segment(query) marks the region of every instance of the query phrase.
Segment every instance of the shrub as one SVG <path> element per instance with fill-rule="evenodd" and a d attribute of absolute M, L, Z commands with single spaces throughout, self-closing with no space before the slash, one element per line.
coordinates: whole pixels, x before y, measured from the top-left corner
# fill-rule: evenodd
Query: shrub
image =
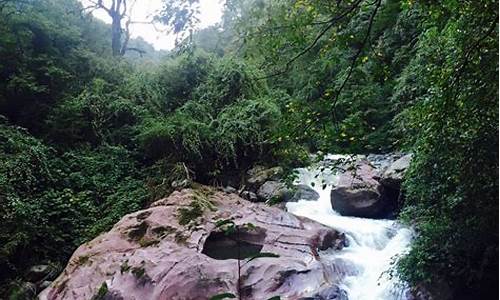
<path fill-rule="evenodd" d="M 0 233 L 0 273 L 2 280 L 7 280 L 16 274 L 20 274 L 28 267 L 35 263 L 48 262 L 62 263 L 83 242 L 108 229 L 124 215 L 142 208 L 148 197 L 148 192 L 129 151 L 122 147 L 102 147 L 95 150 L 85 149 L 69 151 L 60 156 L 51 148 L 44 145 L 21 128 L 0 124 L 0 210 L 0 219 L 2 226 Z"/>
<path fill-rule="evenodd" d="M 55 107 L 48 120 L 48 127 L 49 138 L 60 145 L 73 145 L 77 143 L 88 143 L 92 145 L 98 145 L 102 143 L 125 144 L 129 144 L 134 133 L 135 125 L 141 117 L 142 111 L 137 105 L 130 101 L 123 98 L 114 86 L 101 79 L 94 79 L 89 87 L 85 88 L 81 93 L 74 97 L 69 97 Z"/>

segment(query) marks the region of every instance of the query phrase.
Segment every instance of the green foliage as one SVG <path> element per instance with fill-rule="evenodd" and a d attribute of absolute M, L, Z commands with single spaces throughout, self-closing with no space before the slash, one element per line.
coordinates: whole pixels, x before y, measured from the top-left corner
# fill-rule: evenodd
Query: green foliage
<path fill-rule="evenodd" d="M 209 210 L 215 210 L 214 205 L 210 199 L 211 191 L 197 190 L 193 190 L 193 201 L 189 205 L 189 207 L 182 207 L 178 209 L 178 220 L 180 225 L 186 225 L 197 219 L 203 215 L 204 211 Z"/>
<path fill-rule="evenodd" d="M 188 208 L 179 208 L 178 213 L 179 213 L 178 218 L 179 224 L 182 225 L 186 225 L 200 217 L 203 213 L 203 209 L 200 203 L 194 201 L 192 202 L 191 202 Z"/>
<path fill-rule="evenodd" d="M 410 254 L 401 261 L 399 266 L 402 276 L 412 282 L 430 282 L 444 278 L 461 300 L 476 297 L 487 299 L 495 297 L 498 263 L 498 65 L 497 15 L 490 13 L 498 3 L 486 3 L 435 4 L 425 7 L 434 17 L 429 22 L 429 27 L 418 43 L 419 55 L 410 64 L 404 79 L 407 85 L 397 97 L 405 97 L 406 91 L 413 89 L 417 102 L 401 116 L 401 126 L 408 136 L 408 143 L 412 146 L 415 156 L 406 184 L 407 200 L 403 218 L 417 227 L 419 235 Z M 413 83 L 408 81 L 409 72 L 413 73 Z"/>
<path fill-rule="evenodd" d="M 146 273 L 144 267 L 135 267 L 131 269 L 131 273 L 138 279 L 141 279 L 144 275 L 145 277 Z"/>
<path fill-rule="evenodd" d="M 129 271 L 131 267 L 132 266 L 128 265 L 128 260 L 126 260 L 120 267 L 120 273 L 122 274 Z"/>
<path fill-rule="evenodd" d="M 137 169 L 137 163 L 134 162 L 130 152 L 122 147 L 118 146 L 113 147 L 108 146 L 99 148 L 94 151 L 84 150 L 75 151 L 67 153 L 62 157 L 65 161 L 68 173 L 67 179 L 74 190 L 78 190 L 87 191 L 94 201 L 94 205 L 99 207 L 97 214 L 97 220 L 89 230 L 90 237 L 110 228 L 122 216 L 130 212 L 136 211 L 142 208 L 148 197 L 148 192 L 141 177 Z"/>
<path fill-rule="evenodd" d="M 287 95 L 279 104 L 283 115 L 275 142 L 289 144 L 276 150 L 284 158 L 295 142 L 313 151 L 363 153 L 402 149 L 415 153 L 415 158 L 405 184 L 407 196 L 402 218 L 414 226 L 418 233 L 413 249 L 399 264 L 400 275 L 413 284 L 445 281 L 451 288 L 456 299 L 497 298 L 495 285 L 498 280 L 498 33 L 498 1 L 379 1 L 340 2 L 333 6 L 327 1 L 253 1 L 235 0 L 229 2 L 227 16 L 236 31 L 235 38 L 244 37 L 242 50 L 244 57 L 264 66 L 271 89 L 279 89 Z M 346 13 L 331 23 L 327 21 Z"/>
<path fill-rule="evenodd" d="M 250 99 L 266 94 L 267 90 L 267 86 L 263 83 L 255 80 L 261 74 L 251 65 L 240 60 L 223 58 L 217 61 L 208 76 L 206 81 L 199 86 L 196 92 L 200 100 L 209 102 L 214 108 L 216 112 L 221 110 L 225 107 L 238 101 Z"/>
<path fill-rule="evenodd" d="M 47 121 L 48 125 L 49 138 L 59 144 L 65 144 L 88 143 L 94 145 L 98 145 L 103 143 L 126 144 L 130 142 L 135 132 L 134 126 L 141 116 L 141 110 L 137 105 L 121 96 L 116 87 L 101 79 L 94 79 L 90 84 L 90 86 L 77 95 L 74 95 L 54 108 Z"/>
<path fill-rule="evenodd" d="M 186 102 L 172 113 L 164 116 L 146 118 L 140 127 L 138 139 L 143 150 L 150 159 L 157 160 L 162 158 L 172 162 L 184 162 L 194 172 L 197 180 L 206 181 L 229 169 L 242 168 L 260 158 L 266 148 L 270 146 L 271 137 L 274 133 L 276 120 L 280 117 L 280 112 L 272 96 L 266 93 L 265 87 L 260 87 L 251 80 L 250 68 L 246 68 L 241 62 L 223 61 L 216 64 L 218 68 L 211 69 L 207 80 L 198 86 L 193 94 L 195 98 Z"/>
<path fill-rule="evenodd" d="M 121 64 L 108 61 L 91 52 L 99 48 L 99 43 L 103 41 L 103 37 L 90 36 L 86 28 L 98 26 L 91 23 L 91 19 L 80 16 L 81 5 L 77 1 L 69 0 L 59 3 L 44 0 L 35 2 L 27 1 L 8 1 L 2 5 L 2 22 L 0 22 L 0 55 L 3 59 L 0 63 L 0 113 L 6 116 L 12 121 L 36 133 L 40 132 L 43 127 L 45 119 L 52 106 L 69 93 L 80 90 L 81 86 L 93 79 L 97 73 L 107 79 L 113 79 L 115 71 Z"/>
<path fill-rule="evenodd" d="M 159 68 L 157 72 L 154 76 L 153 83 L 156 83 L 159 88 L 159 97 L 151 101 L 152 108 L 156 109 L 160 112 L 166 113 L 171 112 L 178 108 L 191 99 L 195 88 L 201 84 L 206 78 L 209 71 L 212 67 L 210 57 L 206 54 L 202 52 L 197 52 L 193 54 L 189 53 L 167 59 Z"/>
<path fill-rule="evenodd" d="M 75 192 L 61 185 L 63 176 L 60 160 L 54 158 L 54 151 L 47 147 L 21 129 L 0 124 L 0 155 L 2 159 L 0 163 L 0 206 L 3 228 L 0 234 L 0 261 L 3 279 L 7 277 L 10 273 L 19 271 L 33 262 L 45 257 L 65 257 L 78 245 L 85 231 L 85 225 L 94 221 L 93 216 L 95 211 L 87 192 Z"/>
<path fill-rule="evenodd" d="M 79 244 L 108 229 L 125 214 L 142 208 L 151 197 L 162 197 L 172 190 L 170 183 L 184 179 L 213 182 L 242 171 L 261 158 L 270 147 L 280 113 L 275 96 L 270 93 L 265 83 L 253 80 L 260 75 L 252 64 L 238 59 L 217 58 L 198 50 L 168 55 L 159 66 L 142 65 L 130 55 L 125 59 L 113 58 L 108 42 L 111 35 L 110 26 L 81 13 L 81 4 L 75 0 L 55 1 L 43 0 L 38 2 L 9 1 L 0 4 L 0 54 L 4 59 L 0 63 L 0 179 L 1 220 L 4 226 L 0 233 L 0 298 L 3 293 L 1 285 L 23 273 L 30 265 L 41 262 L 63 263 Z M 186 211 L 181 211 L 182 223 L 189 222 L 212 205 L 199 196 Z M 176 237 L 181 243 L 187 237 L 177 233 Z M 145 245 L 152 243 L 139 238 L 138 242 Z M 130 44 L 148 46 L 138 40 Z"/>
<path fill-rule="evenodd" d="M 323 1 L 297 1 L 292 5 L 287 1 L 257 2 L 261 5 L 251 5 L 252 1 L 231 1 L 236 14 L 243 16 L 236 23 L 237 29 L 248 37 L 243 49 L 246 56 L 265 66 L 271 87 L 287 93 L 286 101 L 280 103 L 283 115 L 280 138 L 305 145 L 312 151 L 363 153 L 368 152 L 384 152 L 392 149 L 399 137 L 393 130 L 391 120 L 403 108 L 391 104 L 390 98 L 394 91 L 394 85 L 404 64 L 414 52 L 414 41 L 420 30 L 419 21 L 420 15 L 413 11 L 401 11 L 400 1 L 384 1 L 377 13 L 370 31 L 370 47 L 360 48 L 365 37 L 371 14 L 375 11 L 376 2 L 342 3 L 333 6 Z M 343 18 L 339 18 L 330 28 L 327 21 L 334 16 L 341 15 L 346 11 L 351 11 Z"/>
<path fill-rule="evenodd" d="M 31 136 L 25 130 L 5 125 L 0 125 L 0 153 L 3 158 L 0 162 L 1 210 L 1 219 L 3 226 L 0 236 L 0 262 L 3 276 L 7 277 L 10 272 L 18 272 L 40 260 L 55 260 L 66 259 L 79 244 L 113 225 L 123 215 L 141 208 L 148 194 L 143 182 L 131 170 L 136 169 L 126 149 L 118 147 L 102 147 L 97 153 L 88 150 L 70 151 L 61 156 L 57 156 L 55 151 Z"/>
<path fill-rule="evenodd" d="M 252 257 L 247 258 L 246 262 L 248 263 L 254 260 L 254 259 L 261 258 L 278 258 L 279 256 L 278 254 L 267 252 L 260 252 L 260 253 L 250 256 Z"/>
<path fill-rule="evenodd" d="M 107 282 L 103 282 L 96 294 L 90 299 L 93 300 L 102 300 L 106 299 L 106 295 L 108 294 L 108 287 L 106 283 Z"/>
<path fill-rule="evenodd" d="M 237 296 L 231 293 L 223 293 L 211 297 L 210 300 L 216 300 L 229 299 L 233 299 Z"/>
<path fill-rule="evenodd" d="M 497 1 L 341 1 L 336 4 L 321 0 L 227 0 L 222 24 L 196 32 L 156 65 L 163 53 L 154 52 L 141 59 L 130 54 L 125 59 L 112 58 L 109 42 L 111 35 L 110 26 L 82 13 L 78 0 L 8 1 L 0 1 L 0 208 L 0 299 L 4 297 L 7 280 L 19 280 L 30 265 L 43 262 L 63 264 L 78 245 L 109 228 L 125 214 L 142 209 L 148 201 L 167 195 L 179 181 L 239 185 L 242 173 L 256 163 L 283 166 L 289 182 L 294 180 L 292 169 L 309 162 L 311 152 L 364 153 L 404 149 L 414 153 L 414 160 L 405 182 L 406 200 L 401 217 L 414 226 L 418 234 L 412 251 L 398 263 L 399 275 L 413 284 L 443 280 L 453 288 L 456 298 L 488 297 L 497 281 L 498 251 L 498 84 Z M 177 33 L 194 24 L 196 1 L 185 2 L 168 0 L 157 20 L 172 26 Z M 179 210 L 179 223 L 187 225 L 213 207 L 207 194 L 199 192 L 188 207 Z M 218 225 L 229 233 L 239 230 L 232 220 Z M 140 228 L 135 242 L 149 247 L 158 241 L 142 239 Z M 152 50 L 152 46 L 141 40 L 130 41 L 130 45 Z M 188 237 L 176 231 L 175 240 L 183 244 Z M 329 19 L 344 14 L 330 24 Z"/>

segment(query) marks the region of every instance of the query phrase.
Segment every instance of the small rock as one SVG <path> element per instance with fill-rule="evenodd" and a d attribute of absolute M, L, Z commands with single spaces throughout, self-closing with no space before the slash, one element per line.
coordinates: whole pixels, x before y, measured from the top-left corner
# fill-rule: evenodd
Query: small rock
<path fill-rule="evenodd" d="M 307 185 L 301 184 L 299 185 L 294 186 L 295 190 L 295 192 L 292 198 L 287 201 L 290 202 L 295 202 L 301 200 L 306 200 L 313 201 L 318 200 L 320 196 L 318 192 L 317 192 L 312 188 Z"/>
<path fill-rule="evenodd" d="M 267 181 L 272 180 L 276 180 L 280 177 L 278 176 L 283 173 L 283 169 L 280 167 L 266 168 L 262 166 L 256 166 L 247 172 L 248 177 L 247 180 L 247 185 L 255 190 L 256 190 L 263 184 Z"/>
<path fill-rule="evenodd" d="M 335 287 L 328 288 L 320 292 L 318 295 L 320 300 L 348 300 L 347 292 L 339 287 L 337 286 L 333 286 Z"/>
<path fill-rule="evenodd" d="M 293 197 L 293 191 L 286 187 L 284 183 L 277 181 L 267 181 L 260 187 L 257 193 L 258 198 L 262 201 L 276 200 L 278 202 L 282 202 L 287 201 Z"/>
<path fill-rule="evenodd" d="M 237 192 L 236 188 L 229 186 L 226 187 L 224 187 L 223 190 L 225 193 L 237 193 Z"/>
<path fill-rule="evenodd" d="M 400 153 L 388 153 L 386 154 L 370 154 L 366 156 L 366 158 L 370 163 L 372 165 L 380 171 L 382 172 L 385 170 L 392 164 L 402 156 L 404 155 Z"/>
<path fill-rule="evenodd" d="M 52 273 L 56 271 L 50 266 L 48 265 L 35 265 L 30 268 L 26 275 L 26 279 L 31 282 L 37 282 L 47 277 Z"/>
<path fill-rule="evenodd" d="M 258 202 L 258 198 L 256 194 L 250 191 L 243 191 L 241 194 L 242 198 L 243 198 L 249 201 L 254 202 Z"/>
<path fill-rule="evenodd" d="M 186 179 L 182 180 L 176 180 L 171 183 L 172 188 L 176 189 L 180 189 L 187 188 L 191 185 L 191 181 L 189 179 Z"/>
<path fill-rule="evenodd" d="M 42 290 L 46 288 L 52 284 L 52 281 L 48 281 L 47 280 L 43 281 L 39 284 L 38 289 L 38 290 Z"/>
<path fill-rule="evenodd" d="M 400 189 L 400 187 L 404 177 L 404 175 L 410 164 L 412 156 L 411 153 L 403 156 L 390 165 L 383 173 L 380 179 L 380 181 L 382 184 L 394 189 Z"/>

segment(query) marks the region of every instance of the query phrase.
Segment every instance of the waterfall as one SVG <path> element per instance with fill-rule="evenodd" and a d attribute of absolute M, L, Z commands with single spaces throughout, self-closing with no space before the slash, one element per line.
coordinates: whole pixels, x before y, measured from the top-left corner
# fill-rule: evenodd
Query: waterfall
<path fill-rule="evenodd" d="M 319 165 L 308 168 L 297 169 L 298 175 L 297 184 L 304 184 L 316 190 L 320 196 L 318 200 L 314 201 L 301 200 L 287 203 L 287 210 L 296 215 L 306 217 L 345 233 L 349 245 L 340 251 L 327 250 L 320 254 L 323 260 L 332 261 L 344 261 L 349 268 L 354 268 L 343 279 L 340 288 L 346 292 L 349 300 L 396 300 L 403 299 L 407 288 L 406 284 L 391 276 L 390 271 L 397 258 L 409 251 L 412 241 L 413 231 L 394 220 L 361 218 L 341 216 L 331 208 L 330 193 L 336 182 L 337 176 L 332 170 L 321 171 Z"/>

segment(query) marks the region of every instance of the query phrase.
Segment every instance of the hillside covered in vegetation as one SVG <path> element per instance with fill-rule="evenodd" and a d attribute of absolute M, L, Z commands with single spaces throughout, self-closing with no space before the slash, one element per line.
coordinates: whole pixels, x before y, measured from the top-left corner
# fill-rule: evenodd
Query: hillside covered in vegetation
<path fill-rule="evenodd" d="M 13 299 L 31 266 L 43 263 L 61 270 L 76 247 L 110 229 L 122 217 L 172 193 L 176 183 L 186 180 L 207 185 L 240 187 L 242 175 L 255 165 L 279 166 L 289 175 L 294 168 L 308 164 L 313 153 L 345 153 L 362 154 L 401 151 L 413 153 L 413 160 L 402 187 L 406 195 L 398 218 L 415 229 L 417 235 L 410 252 L 396 263 L 397 276 L 413 285 L 445 281 L 456 299 L 498 299 L 498 0 L 464 1 L 359 0 L 337 1 L 311 0 L 227 0 L 221 24 L 192 32 L 196 1 L 166 1 L 155 21 L 170 27 L 180 38 L 175 50 L 160 53 L 141 39 L 130 39 L 124 34 L 118 37 L 120 49 L 115 48 L 116 28 L 96 19 L 78 0 L 0 0 L 0 224 L 0 299 Z M 125 32 L 126 20 L 118 20 L 118 29 Z"/>

